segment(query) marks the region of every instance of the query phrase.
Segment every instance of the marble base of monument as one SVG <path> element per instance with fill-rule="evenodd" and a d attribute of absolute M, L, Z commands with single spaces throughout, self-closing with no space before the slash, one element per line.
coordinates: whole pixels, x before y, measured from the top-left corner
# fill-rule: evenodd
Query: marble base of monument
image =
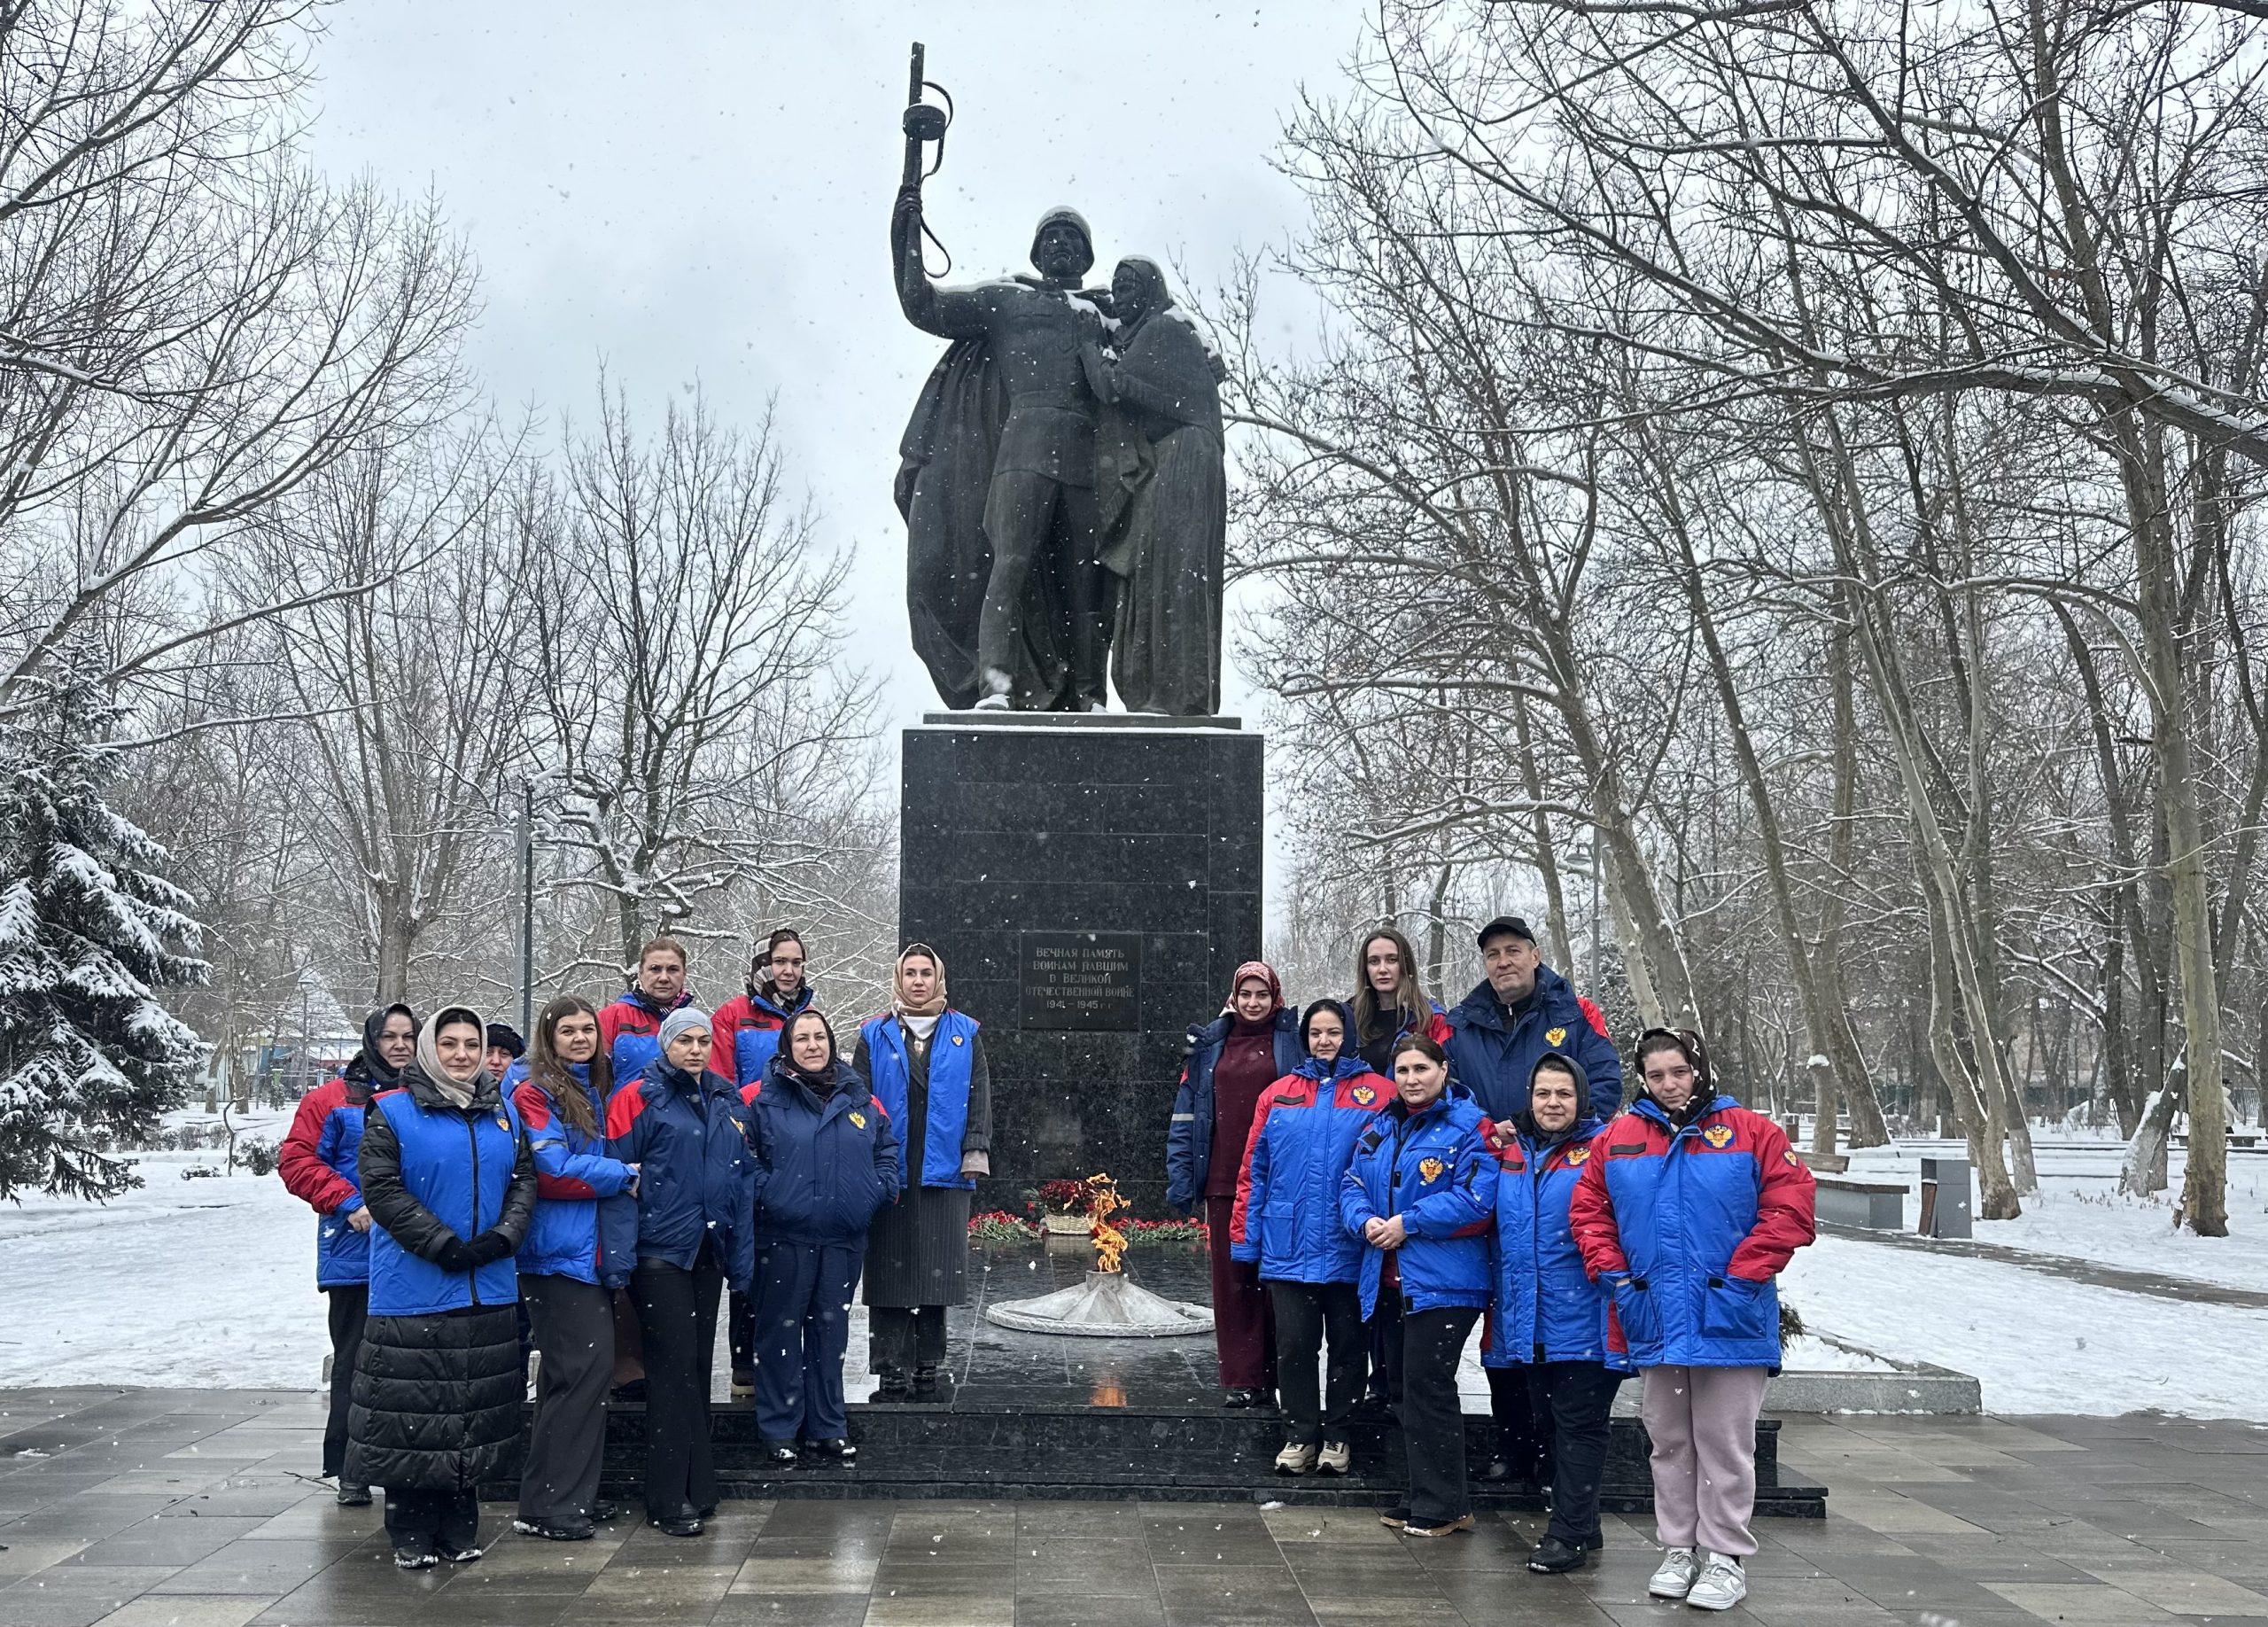
<path fill-rule="evenodd" d="M 1261 953 L 1264 742 L 1233 719 L 998 712 L 937 713 L 903 734 L 900 942 L 929 942 L 945 957 L 951 1003 L 981 1022 L 993 1088 L 992 1176 L 980 1187 L 977 1207 L 1023 1211 L 1025 1191 L 1045 1179 L 1109 1172 L 1141 1218 L 1163 1214 L 1164 1148 L 1187 1029 L 1219 1012 L 1235 965 Z"/>

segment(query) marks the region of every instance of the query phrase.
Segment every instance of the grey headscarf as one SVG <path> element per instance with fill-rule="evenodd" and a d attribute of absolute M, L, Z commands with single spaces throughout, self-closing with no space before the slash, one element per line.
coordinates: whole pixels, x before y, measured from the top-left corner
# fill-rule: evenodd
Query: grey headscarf
<path fill-rule="evenodd" d="M 686 1005 L 673 1009 L 662 1020 L 657 1031 L 657 1045 L 665 1062 L 669 1046 L 675 1038 L 696 1030 L 713 1033 L 713 1024 L 710 1014 L 695 1006 Z"/>

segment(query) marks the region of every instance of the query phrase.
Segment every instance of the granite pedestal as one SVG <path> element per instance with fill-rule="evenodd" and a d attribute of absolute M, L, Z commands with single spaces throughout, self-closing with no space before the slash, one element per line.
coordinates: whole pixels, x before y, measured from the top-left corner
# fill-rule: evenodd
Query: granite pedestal
<path fill-rule="evenodd" d="M 1261 953 L 1263 741 L 1233 720 L 999 712 L 935 714 L 903 736 L 900 941 L 928 941 L 944 955 L 952 1004 L 982 1022 L 993 1090 L 992 1176 L 979 1187 L 978 1208 L 1021 1209 L 1023 1191 L 1045 1179 L 1109 1172 L 1142 1217 L 1162 1213 L 1165 1137 L 1187 1028 L 1218 1013 L 1234 966 Z"/>

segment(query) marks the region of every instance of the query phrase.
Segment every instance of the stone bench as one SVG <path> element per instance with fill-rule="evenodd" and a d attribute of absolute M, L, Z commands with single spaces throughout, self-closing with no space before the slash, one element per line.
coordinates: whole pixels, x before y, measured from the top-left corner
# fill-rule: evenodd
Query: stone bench
<path fill-rule="evenodd" d="M 1815 1175 L 1817 1218 L 1821 1221 L 1867 1228 L 1895 1231 L 1903 1230 L 1903 1204 L 1907 1189 L 1902 1182 L 1866 1179 L 1837 1174 Z"/>

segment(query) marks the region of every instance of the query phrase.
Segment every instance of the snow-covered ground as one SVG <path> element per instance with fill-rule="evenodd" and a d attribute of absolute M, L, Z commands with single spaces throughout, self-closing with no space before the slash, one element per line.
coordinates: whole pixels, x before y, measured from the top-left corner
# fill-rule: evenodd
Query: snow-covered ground
<path fill-rule="evenodd" d="M 1931 1363 L 1977 1376 L 1987 1412 L 2109 1413 L 2153 1409 L 2190 1416 L 2268 1419 L 2268 1312 L 2177 1302 L 2053 1278 L 2016 1265 L 1950 1257 L 1829 1236 L 1799 1251 L 1783 1279 L 1783 1293 L 1809 1325 L 1895 1358 Z"/>
<path fill-rule="evenodd" d="M 2169 1191 L 2147 1198 L 2123 1197 L 2116 1188 L 2123 1144 L 2109 1139 L 2089 1142 L 2062 1132 L 2035 1132 L 2041 1191 L 2023 1200 L 2023 1213 L 2012 1221 L 1976 1221 L 1973 1234 L 1980 1241 L 2225 1286 L 2268 1291 L 2268 1154 L 2231 1153 L 2226 1195 L 2233 1234 L 2224 1239 L 2204 1238 L 2174 1226 L 2173 1218 L 2185 1168 L 2181 1151 L 2171 1154 Z M 1959 1142 L 1908 1142 L 1852 1153 L 1850 1174 L 1855 1178 L 1904 1180 L 1911 1194 L 1918 1193 L 1921 1156 L 1965 1153 Z M 1918 1213 L 1918 1198 L 1908 1195 L 1906 1221 L 1911 1227 Z"/>
<path fill-rule="evenodd" d="M 323 1304 L 314 1284 L 315 1219 L 272 1173 L 183 1179 L 185 1167 L 220 1168 L 221 1152 L 140 1154 L 144 1185 L 104 1206 L 27 1195 L 19 1206 L 0 1206 L 0 1385 L 115 1383 L 166 1386 L 315 1386 L 328 1346 Z"/>
<path fill-rule="evenodd" d="M 184 1167 L 219 1168 L 219 1151 L 142 1155 L 144 1187 L 104 1207 L 34 1196 L 0 1210 L 0 1386 L 79 1382 L 198 1386 L 315 1386 L 326 1349 L 322 1302 L 313 1286 L 314 1218 L 270 1174 L 182 1179 Z M 2268 1312 L 2172 1301 L 2089 1286 L 2011 1265 L 1833 1236 L 1798 1254 L 1783 1288 L 1813 1329 L 1899 1359 L 1924 1361 L 1977 1375 L 1991 1411 L 2117 1413 L 2149 1408 L 2186 1415 L 2268 1418 Z M 2117 1147 L 2042 1154 L 2043 1201 L 2022 1220 L 1977 1226 L 1991 1240 L 2216 1282 L 2268 1288 L 2261 1161 L 2233 1158 L 2230 1205 L 2237 1237 L 2218 1242 L 2171 1232 L 2163 1204 L 2107 1202 L 2113 1183 L 2092 1178 L 2096 1168 L 2116 1169 Z M 1860 1154 L 1853 1169 L 1906 1171 L 1920 1149 L 1911 1147 Z M 1808 1341 L 1790 1352 L 1790 1366 L 1815 1369 L 1839 1358 Z M 272 1140 L 284 1120 L 256 1115 L 251 1133 Z M 863 1339 L 853 1337 L 853 1366 L 862 1366 Z"/>

